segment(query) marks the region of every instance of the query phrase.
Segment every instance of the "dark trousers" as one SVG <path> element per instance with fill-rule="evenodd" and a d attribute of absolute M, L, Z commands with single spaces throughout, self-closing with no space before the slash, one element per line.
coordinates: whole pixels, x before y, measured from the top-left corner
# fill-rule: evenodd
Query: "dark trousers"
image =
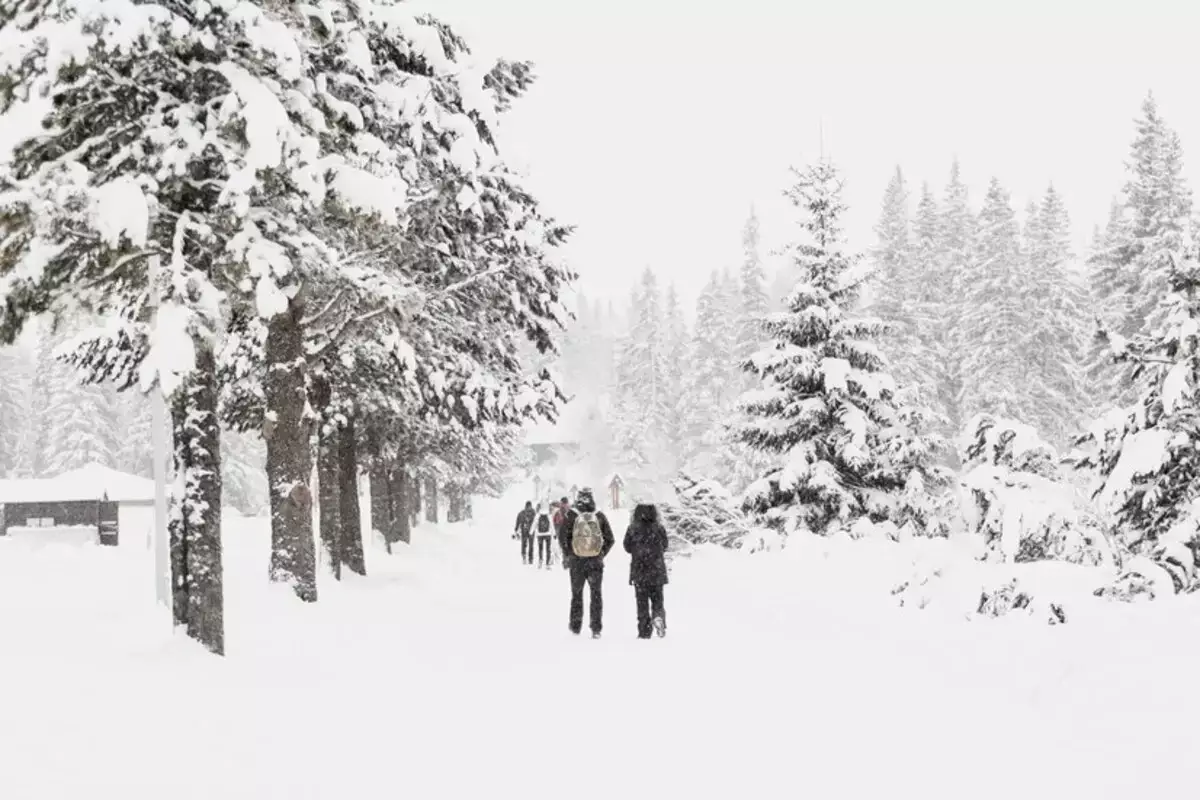
<path fill-rule="evenodd" d="M 665 623 L 664 590 L 663 585 L 635 585 L 635 595 L 637 610 L 637 617 L 638 637 L 643 638 L 650 638 L 652 631 L 652 619 L 661 617 Z"/>
<path fill-rule="evenodd" d="M 521 536 L 521 550 L 523 563 L 532 564 L 533 562 L 534 538 L 532 534 L 523 534 Z"/>
<path fill-rule="evenodd" d="M 585 583 L 590 587 L 590 627 L 593 632 L 600 632 L 602 628 L 602 614 L 603 610 L 602 585 L 604 566 L 600 557 L 591 558 L 574 558 L 570 567 L 570 578 L 572 594 L 569 623 L 571 631 L 578 633 L 582 629 L 583 613 L 583 590 Z"/>
<path fill-rule="evenodd" d="M 544 564 L 549 566 L 551 562 L 551 537 L 548 535 L 537 535 L 537 548 L 538 562 L 539 566 Z"/>

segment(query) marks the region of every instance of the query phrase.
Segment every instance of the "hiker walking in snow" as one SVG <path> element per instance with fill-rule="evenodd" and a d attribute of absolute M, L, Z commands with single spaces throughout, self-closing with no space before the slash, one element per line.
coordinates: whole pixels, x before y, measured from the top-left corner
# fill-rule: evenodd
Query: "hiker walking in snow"
<path fill-rule="evenodd" d="M 524 564 L 532 564 L 533 546 L 533 526 L 535 521 L 536 513 L 531 501 L 527 501 L 523 510 L 519 513 L 514 533 L 514 538 L 520 538 L 522 559 Z"/>
<path fill-rule="evenodd" d="M 534 513 L 533 506 L 531 501 L 527 501 L 524 507 L 518 514 L 514 527 L 512 538 L 515 540 L 520 539 L 524 533 L 528 531 L 532 525 L 534 520 Z"/>
<path fill-rule="evenodd" d="M 553 533 L 550 514 L 544 507 L 539 507 L 535 525 L 537 548 L 538 568 L 550 569 L 552 551 L 551 542 Z"/>
<path fill-rule="evenodd" d="M 631 555 L 629 583 L 634 587 L 637 610 L 637 623 L 638 639 L 650 639 L 652 629 L 660 637 L 665 636 L 666 630 L 664 600 L 664 587 L 668 582 L 668 576 L 665 555 L 668 545 L 668 538 L 665 529 L 659 521 L 657 507 L 651 504 L 639 504 L 635 508 L 623 541 L 624 550 Z"/>
<path fill-rule="evenodd" d="M 554 535 L 561 544 L 565 533 L 566 518 L 570 511 L 570 504 L 567 497 L 563 497 L 557 505 L 557 509 L 552 519 L 553 529 Z M 569 566 L 564 557 L 563 562 L 564 570 Z"/>
<path fill-rule="evenodd" d="M 602 593 L 604 559 L 616 542 L 607 517 L 597 510 L 591 489 L 584 488 L 579 491 L 574 509 L 567 512 L 559 537 L 565 564 L 569 566 L 572 597 L 570 606 L 569 629 L 574 634 L 581 633 L 583 618 L 583 589 L 586 582 L 590 589 L 589 620 L 593 638 L 601 638 L 603 602 Z"/>

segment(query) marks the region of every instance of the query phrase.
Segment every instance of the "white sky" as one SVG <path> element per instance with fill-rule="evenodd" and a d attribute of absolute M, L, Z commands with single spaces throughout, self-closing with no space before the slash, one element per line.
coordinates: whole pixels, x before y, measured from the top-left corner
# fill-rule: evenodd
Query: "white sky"
<path fill-rule="evenodd" d="M 502 143 L 553 214 L 579 227 L 567 252 L 586 292 L 622 298 L 645 265 L 652 265 L 691 298 L 712 270 L 739 264 L 741 229 L 752 202 L 758 207 L 767 248 L 791 241 L 795 217 L 780 193 L 789 181 L 788 167 L 815 159 L 823 119 L 826 148 L 846 176 L 851 242 L 859 250 L 870 245 L 883 189 L 897 163 L 915 191 L 927 179 L 940 194 L 953 156 L 958 155 L 976 207 L 992 174 L 1009 187 L 1018 210 L 1052 181 L 1068 202 L 1081 244 L 1105 218 L 1110 200 L 1124 180 L 1123 165 L 1142 98 L 1153 88 L 1163 114 L 1183 139 L 1191 185 L 1200 186 L 1200 101 L 1197 96 L 1200 55 L 1195 36 L 1200 10 L 1186 0 L 744 0 L 729 4 L 695 0 L 426 0 L 425 4 L 465 35 L 477 52 L 536 61 L 539 82 L 506 118 Z"/>

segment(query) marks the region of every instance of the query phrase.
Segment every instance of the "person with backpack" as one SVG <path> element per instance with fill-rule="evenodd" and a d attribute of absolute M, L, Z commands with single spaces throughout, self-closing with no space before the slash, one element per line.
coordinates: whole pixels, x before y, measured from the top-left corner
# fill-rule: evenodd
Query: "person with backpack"
<path fill-rule="evenodd" d="M 639 639 L 650 639 L 652 630 L 661 638 L 666 634 L 664 599 L 664 586 L 669 582 L 665 556 L 669 544 L 665 527 L 660 523 L 656 506 L 649 504 L 639 504 L 635 508 L 623 541 L 624 549 L 631 555 L 629 583 L 634 587 L 637 612 L 637 630 Z"/>
<path fill-rule="evenodd" d="M 512 539 L 522 539 L 522 550 L 523 558 L 525 549 L 524 538 L 530 534 L 530 530 L 534 522 L 535 514 L 532 502 L 527 500 L 524 507 L 517 517 Z"/>
<path fill-rule="evenodd" d="M 534 535 L 533 529 L 537 514 L 531 502 L 527 502 L 526 507 L 522 512 L 523 517 L 519 521 L 520 526 L 518 532 L 520 537 L 522 558 L 523 564 L 533 565 Z"/>
<path fill-rule="evenodd" d="M 550 514 L 545 508 L 539 507 L 535 525 L 537 547 L 538 569 L 549 569 L 551 565 L 551 552 L 552 526 Z"/>
<path fill-rule="evenodd" d="M 554 534 L 557 539 L 561 543 L 565 534 L 566 517 L 570 511 L 570 504 L 567 497 L 562 497 L 557 506 L 552 522 L 554 530 Z M 563 562 L 563 568 L 566 569 L 569 565 L 564 557 Z"/>
<path fill-rule="evenodd" d="M 569 630 L 577 635 L 581 632 L 583 619 L 583 588 L 586 583 L 590 589 L 589 615 L 592 636 L 597 639 L 601 637 L 603 604 L 602 589 L 604 559 L 616 542 L 608 519 L 602 512 L 598 512 L 592 492 L 589 488 L 581 488 L 578 494 L 574 508 L 567 513 L 558 537 L 565 562 L 569 569 L 572 596 L 569 619 Z"/>

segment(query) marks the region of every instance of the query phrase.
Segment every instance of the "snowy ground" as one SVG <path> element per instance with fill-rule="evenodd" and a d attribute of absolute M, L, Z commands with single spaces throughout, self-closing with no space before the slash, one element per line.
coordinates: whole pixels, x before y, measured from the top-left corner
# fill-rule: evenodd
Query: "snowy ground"
<path fill-rule="evenodd" d="M 896 609 L 887 588 L 907 567 L 878 562 L 879 545 L 833 549 L 827 557 L 813 547 L 754 557 L 706 552 L 677 567 L 667 597 L 670 632 L 667 640 L 637 641 L 625 554 L 614 550 L 606 576 L 605 638 L 597 642 L 567 633 L 567 575 L 524 567 L 508 534 L 512 508 L 477 509 L 496 525 L 418 527 L 413 546 L 391 557 L 370 553 L 371 579 L 324 587 L 320 604 L 306 607 L 265 586 L 267 531 L 261 520 L 231 520 L 227 528 L 228 659 L 219 661 L 164 633 L 165 614 L 153 608 L 146 555 L 138 548 L 32 547 L 28 541 L 0 541 L 0 797 L 27 800 L 58 798 L 477 798 L 698 797 L 743 798 L 1125 798 L 1190 787 L 1189 766 L 1200 740 L 1192 723 L 1200 707 L 1190 685 L 1200 666 L 1200 606 L 1192 599 L 1117 607 L 1052 628 L 1022 617 L 968 623 L 949 615 Z"/>

